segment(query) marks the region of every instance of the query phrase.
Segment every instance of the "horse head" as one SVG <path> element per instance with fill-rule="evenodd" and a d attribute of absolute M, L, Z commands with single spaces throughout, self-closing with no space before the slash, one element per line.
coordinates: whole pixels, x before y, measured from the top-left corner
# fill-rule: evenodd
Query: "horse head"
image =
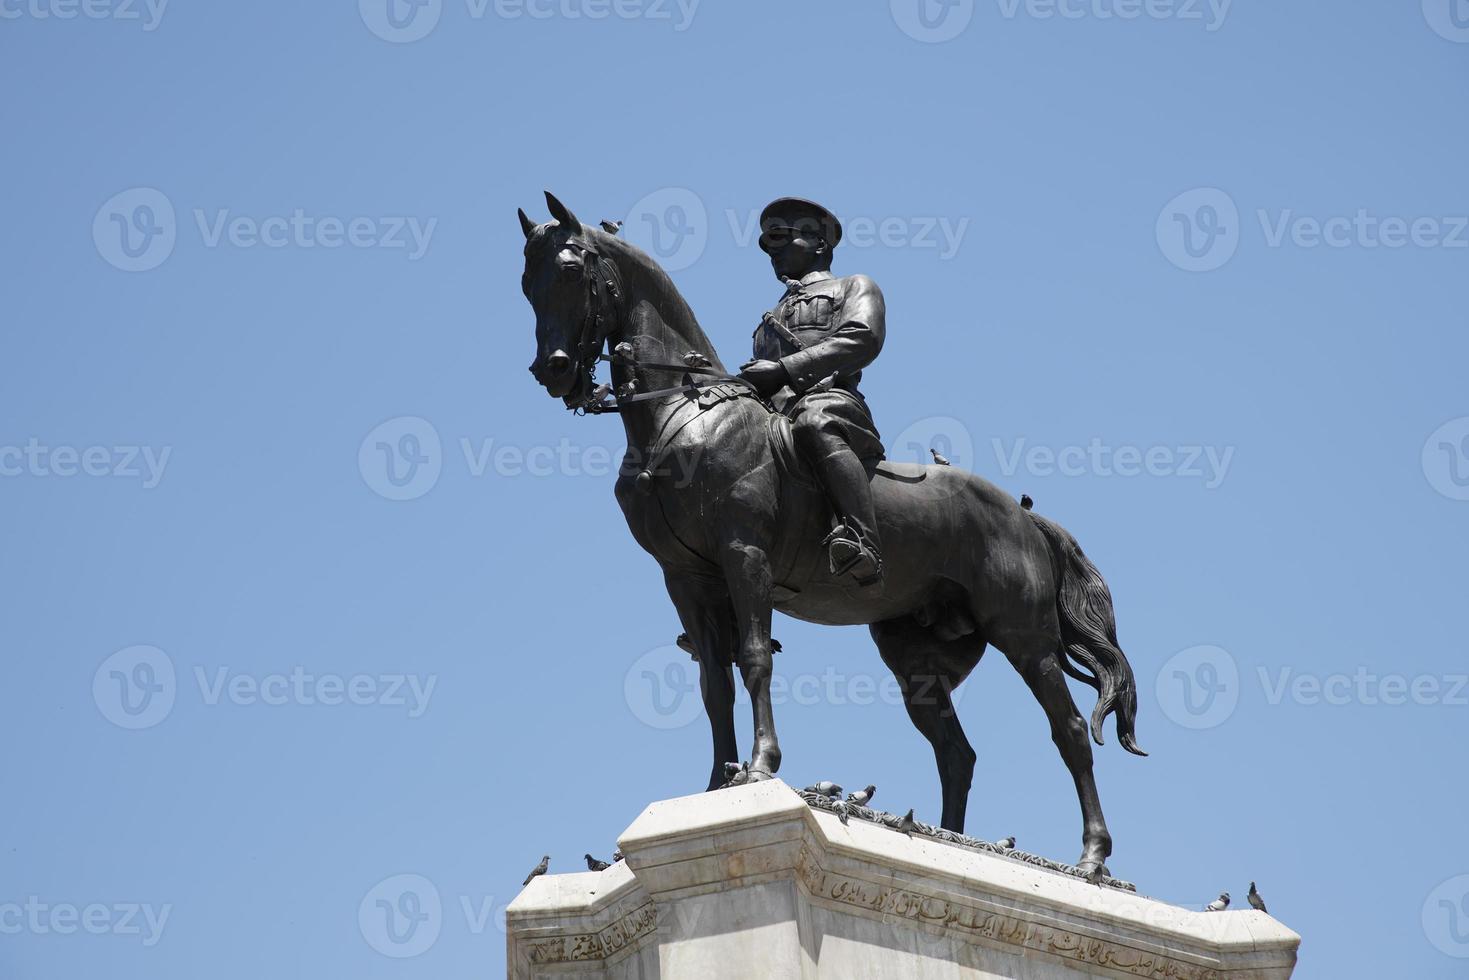
<path fill-rule="evenodd" d="M 587 228 L 548 190 L 546 197 L 553 221 L 538 225 L 521 210 L 518 214 L 526 240 L 522 290 L 535 312 L 537 350 L 529 370 L 551 396 L 560 398 L 572 409 L 584 403 L 591 392 L 597 359 L 609 333 L 616 327 L 619 288 L 616 268 L 602 253 L 603 232 Z"/>

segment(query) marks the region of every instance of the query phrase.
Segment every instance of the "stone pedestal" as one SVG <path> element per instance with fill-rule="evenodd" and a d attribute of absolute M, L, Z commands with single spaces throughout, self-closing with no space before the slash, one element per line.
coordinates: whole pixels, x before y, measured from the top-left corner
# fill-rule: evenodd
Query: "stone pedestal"
<path fill-rule="evenodd" d="M 573 976 L 622 980 L 882 978 L 1156 978 L 1160 980 L 1268 980 L 1290 977 L 1301 938 L 1268 915 L 1251 910 L 1205 913 L 1186 910 L 1003 856 L 896 830 L 854 817 L 844 826 L 835 815 L 814 808 L 779 780 L 651 804 L 618 842 L 627 858 L 603 872 L 543 876 L 533 881 L 507 909 L 509 975 L 512 979 Z"/>

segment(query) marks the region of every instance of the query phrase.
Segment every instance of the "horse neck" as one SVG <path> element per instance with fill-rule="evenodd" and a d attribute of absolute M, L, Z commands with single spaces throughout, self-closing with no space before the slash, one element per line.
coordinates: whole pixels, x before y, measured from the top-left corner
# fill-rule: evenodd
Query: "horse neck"
<path fill-rule="evenodd" d="M 686 353 L 697 352 L 707 357 L 717 371 L 726 371 L 715 349 L 669 277 L 647 255 L 619 239 L 603 235 L 607 244 L 604 250 L 614 265 L 622 295 L 619 321 L 609 337 L 609 347 L 624 341 L 633 345 L 636 360 L 642 363 L 681 364 Z M 622 414 L 630 445 L 645 445 L 662 430 L 671 415 L 685 403 L 682 399 L 671 397 L 626 406 Z M 644 391 L 678 386 L 684 379 L 683 371 L 639 367 L 636 373 Z M 632 379 L 632 371 L 616 363 L 611 370 L 614 386 Z"/>

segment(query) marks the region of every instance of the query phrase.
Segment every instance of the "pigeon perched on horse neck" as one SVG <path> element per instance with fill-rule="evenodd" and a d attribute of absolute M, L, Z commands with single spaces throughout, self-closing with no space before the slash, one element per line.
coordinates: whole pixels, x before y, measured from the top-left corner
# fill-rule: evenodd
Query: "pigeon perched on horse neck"
<path fill-rule="evenodd" d="M 1205 907 L 1204 911 L 1209 912 L 1221 912 L 1228 908 L 1231 901 L 1230 896 L 1227 892 L 1223 892 L 1219 898 L 1210 903 Z"/>
<path fill-rule="evenodd" d="M 1257 910 L 1268 914 L 1268 910 L 1256 887 L 1256 883 L 1252 880 L 1247 896 L 1247 900 L 1251 907 Z"/>
<path fill-rule="evenodd" d="M 528 886 L 533 879 L 539 876 L 546 874 L 549 866 L 549 855 L 545 855 L 538 865 L 533 869 L 523 882 L 523 887 Z"/>
<path fill-rule="evenodd" d="M 847 800 L 848 803 L 853 803 L 859 806 L 867 806 L 874 794 L 876 789 L 875 785 L 868 785 L 865 789 L 854 792 L 848 795 Z"/>
<path fill-rule="evenodd" d="M 930 452 L 936 464 L 946 466 L 950 465 L 950 461 L 936 449 L 930 447 Z"/>
<path fill-rule="evenodd" d="M 585 856 L 587 866 L 590 871 L 597 872 L 603 871 L 609 868 L 610 864 L 595 858 L 588 853 Z"/>

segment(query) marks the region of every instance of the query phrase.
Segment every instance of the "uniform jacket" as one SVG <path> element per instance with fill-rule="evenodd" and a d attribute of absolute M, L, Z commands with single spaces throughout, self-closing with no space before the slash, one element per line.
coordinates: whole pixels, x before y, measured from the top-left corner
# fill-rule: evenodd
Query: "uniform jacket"
<path fill-rule="evenodd" d="M 829 376 L 836 374 L 834 386 L 856 393 L 862 369 L 877 357 L 885 338 L 885 302 L 877 285 L 865 275 L 837 276 L 818 270 L 793 283 L 775 308 L 768 313 L 754 333 L 754 357 L 778 361 L 787 369 L 791 385 L 776 398 L 777 403 L 787 400 L 792 393 L 798 397 Z M 786 328 L 801 344 L 794 344 L 768 320 L 773 319 Z"/>

